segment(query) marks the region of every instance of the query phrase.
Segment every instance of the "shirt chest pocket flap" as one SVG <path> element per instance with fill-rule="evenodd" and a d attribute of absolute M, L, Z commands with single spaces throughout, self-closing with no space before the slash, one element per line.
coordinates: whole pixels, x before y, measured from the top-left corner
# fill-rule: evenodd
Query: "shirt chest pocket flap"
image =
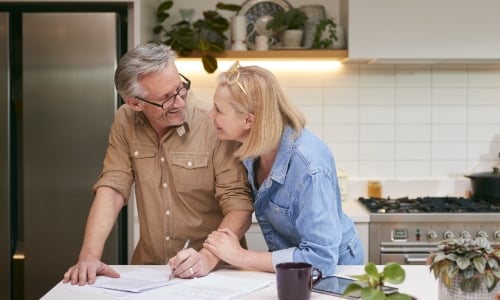
<path fill-rule="evenodd" d="M 172 160 L 173 165 L 186 169 L 191 170 L 201 168 L 206 168 L 208 165 L 208 158 L 205 154 L 205 156 L 199 155 L 173 155 Z"/>

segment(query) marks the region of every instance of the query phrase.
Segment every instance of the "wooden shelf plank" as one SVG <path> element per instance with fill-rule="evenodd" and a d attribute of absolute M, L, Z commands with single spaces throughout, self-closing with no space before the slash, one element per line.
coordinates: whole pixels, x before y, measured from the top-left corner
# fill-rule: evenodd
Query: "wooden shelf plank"
<path fill-rule="evenodd" d="M 228 50 L 221 54 L 215 54 L 214 57 L 224 59 L 259 59 L 266 60 L 270 59 L 275 60 L 295 59 L 316 60 L 332 59 L 337 60 L 343 60 L 347 58 L 347 50 L 279 50 L 257 51 L 252 50 L 244 51 L 232 51 Z M 179 57 L 180 59 L 185 58 L 199 58 L 200 54 L 194 54 L 188 57 Z"/>

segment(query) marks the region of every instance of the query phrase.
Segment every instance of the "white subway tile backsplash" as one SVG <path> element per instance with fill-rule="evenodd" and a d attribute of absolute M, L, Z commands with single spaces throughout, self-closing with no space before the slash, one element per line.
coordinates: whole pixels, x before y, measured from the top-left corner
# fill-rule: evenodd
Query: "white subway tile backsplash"
<path fill-rule="evenodd" d="M 462 87 L 467 85 L 467 66 L 463 65 L 436 65 L 432 67 L 432 85 L 435 87 Z"/>
<path fill-rule="evenodd" d="M 466 142 L 467 138 L 467 129 L 465 124 L 459 124 L 445 125 L 437 124 L 432 127 L 432 142 Z"/>
<path fill-rule="evenodd" d="M 464 174 L 490 170 L 493 165 L 500 165 L 500 147 L 500 66 L 484 65 L 419 65 L 359 64 L 349 63 L 336 70 L 274 71 L 290 100 L 297 105 L 307 118 L 307 128 L 324 140 L 332 150 L 338 167 L 343 169 L 351 177 L 376 178 L 389 177 L 410 179 L 416 177 L 445 178 L 463 178 Z M 193 89 L 198 97 L 212 103 L 216 84 L 216 76 L 203 73 L 188 74 L 193 83 Z"/>
<path fill-rule="evenodd" d="M 498 124 L 500 127 L 500 106 L 484 106 L 480 107 L 468 107 L 468 122 L 472 124 Z"/>
<path fill-rule="evenodd" d="M 339 87 L 337 88 L 325 88 L 324 93 L 325 106 L 359 106 L 359 89 L 352 87 Z"/>
<path fill-rule="evenodd" d="M 455 160 L 466 161 L 467 157 L 466 153 L 467 147 L 466 143 L 444 142 L 432 142 L 432 160 L 443 161 L 450 161 Z"/>
<path fill-rule="evenodd" d="M 361 105 L 376 106 L 394 106 L 396 99 L 396 92 L 394 88 L 361 88 L 359 97 Z"/>
<path fill-rule="evenodd" d="M 396 83 L 398 87 L 429 87 L 431 84 L 431 67 L 428 65 L 396 65 Z"/>
<path fill-rule="evenodd" d="M 468 106 L 500 106 L 500 88 L 470 88 L 468 91 Z"/>
<path fill-rule="evenodd" d="M 395 139 L 395 129 L 394 125 L 376 124 L 361 124 L 359 128 L 360 132 L 359 137 L 361 142 L 393 142 Z"/>
<path fill-rule="evenodd" d="M 410 88 L 404 87 L 397 87 L 396 90 L 396 106 L 413 106 L 411 107 L 419 106 L 423 106 L 428 107 L 431 103 L 431 88 L 429 87 Z"/>
<path fill-rule="evenodd" d="M 396 143 L 396 148 L 395 159 L 398 164 L 403 161 L 417 161 L 421 163 L 428 161 L 430 161 L 431 157 L 431 143 L 406 142 Z"/>
<path fill-rule="evenodd" d="M 396 128 L 396 142 L 430 142 L 431 138 L 431 125 L 411 124 L 413 125 L 398 125 Z"/>
<path fill-rule="evenodd" d="M 467 103 L 467 89 L 463 87 L 456 88 L 433 88 L 431 93 L 432 101 L 432 105 L 437 106 L 465 106 Z"/>
<path fill-rule="evenodd" d="M 324 124 L 324 131 L 323 137 L 325 141 L 346 142 L 359 142 L 360 136 L 359 125 L 355 124 Z"/>
<path fill-rule="evenodd" d="M 326 124 L 336 124 L 340 123 L 359 124 L 359 107 L 337 106 L 324 106 L 324 120 Z"/>
<path fill-rule="evenodd" d="M 427 124 L 431 122 L 431 111 L 430 107 L 414 106 L 396 106 L 396 123 L 401 124 L 406 124 L 410 123 L 415 124 Z"/>
<path fill-rule="evenodd" d="M 383 87 L 396 87 L 396 74 L 394 65 L 360 65 L 360 87 L 376 87 L 378 88 Z"/>
<path fill-rule="evenodd" d="M 394 161 L 395 149 L 395 144 L 392 142 L 385 143 L 381 142 L 360 142 L 360 151 L 359 159 L 362 161 L 366 160 L 373 161 Z"/>
<path fill-rule="evenodd" d="M 443 124 L 450 123 L 463 124 L 467 122 L 467 107 L 437 106 L 432 106 L 432 122 L 435 124 Z"/>
<path fill-rule="evenodd" d="M 469 142 L 490 142 L 495 141 L 500 142 L 500 125 L 496 124 L 492 125 L 484 124 L 470 124 L 467 128 L 467 136 Z M 500 147 L 499 150 L 500 152 Z"/>
<path fill-rule="evenodd" d="M 361 106 L 360 111 L 360 123 L 363 124 L 371 123 L 374 124 L 380 124 L 395 123 L 395 106 L 385 106 L 381 107 L 377 106 Z"/>
<path fill-rule="evenodd" d="M 470 87 L 500 87 L 500 69 L 498 66 L 482 65 L 470 65 L 468 71 L 469 83 L 468 81 Z"/>

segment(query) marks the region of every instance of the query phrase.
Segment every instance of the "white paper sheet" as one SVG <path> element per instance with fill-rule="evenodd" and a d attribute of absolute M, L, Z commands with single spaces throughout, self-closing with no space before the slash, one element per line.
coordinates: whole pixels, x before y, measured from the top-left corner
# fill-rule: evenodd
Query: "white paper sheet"
<path fill-rule="evenodd" d="M 238 277 L 232 277 L 213 273 L 203 277 L 197 278 L 174 285 L 162 290 L 163 295 L 173 295 L 192 299 L 215 300 L 228 300 L 237 299 L 269 286 L 275 281 L 273 280 L 267 280 Z"/>
<path fill-rule="evenodd" d="M 143 268 L 132 271 L 123 273 L 119 278 L 99 277 L 91 287 L 110 289 L 113 290 L 137 293 L 156 288 L 173 284 L 180 281 L 179 279 L 175 279 L 169 280 L 170 271 L 160 270 L 154 270 Z"/>

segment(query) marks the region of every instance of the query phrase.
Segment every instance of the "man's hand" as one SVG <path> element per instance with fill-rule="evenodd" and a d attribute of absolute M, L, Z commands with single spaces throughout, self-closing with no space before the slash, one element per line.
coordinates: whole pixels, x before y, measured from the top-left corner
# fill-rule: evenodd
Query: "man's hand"
<path fill-rule="evenodd" d="M 64 275 L 63 283 L 71 282 L 72 286 L 73 285 L 77 284 L 81 286 L 85 285 L 86 283 L 91 284 L 95 283 L 96 275 L 103 275 L 111 277 L 116 278 L 120 277 L 120 274 L 106 264 L 102 262 L 98 259 L 94 257 L 88 257 L 84 258 L 80 258 L 76 265 L 72 266 L 68 270 Z"/>
<path fill-rule="evenodd" d="M 192 248 L 188 248 L 180 251 L 174 257 L 170 258 L 168 263 L 174 275 L 181 278 L 187 278 L 202 277 L 207 275 L 217 264 L 218 260 L 215 256 L 205 249 L 202 249 L 198 252 Z"/>

